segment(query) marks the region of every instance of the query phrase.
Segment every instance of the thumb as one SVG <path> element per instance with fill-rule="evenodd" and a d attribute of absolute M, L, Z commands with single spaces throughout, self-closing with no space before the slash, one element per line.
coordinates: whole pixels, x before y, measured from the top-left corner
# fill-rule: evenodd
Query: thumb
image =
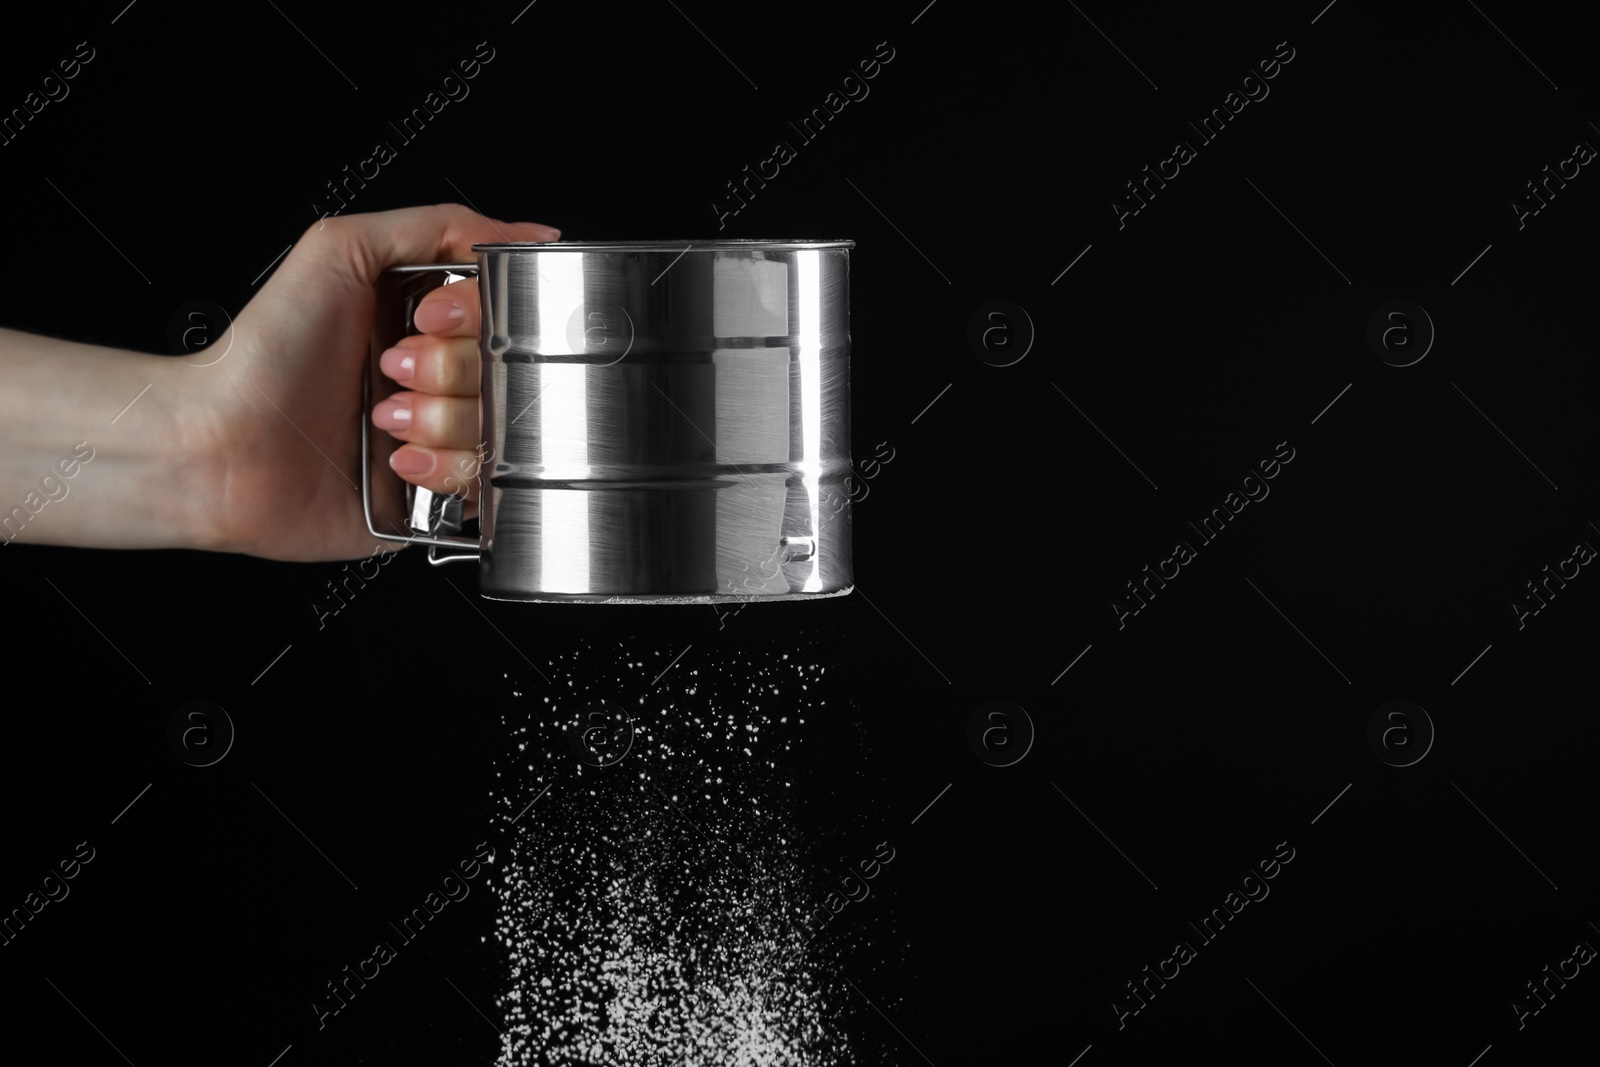
<path fill-rule="evenodd" d="M 558 229 L 534 222 L 508 223 L 486 217 L 460 204 L 442 204 L 330 218 L 325 225 L 334 231 L 368 286 L 376 282 L 381 271 L 393 266 L 476 261 L 473 243 L 554 241 L 561 235 Z"/>

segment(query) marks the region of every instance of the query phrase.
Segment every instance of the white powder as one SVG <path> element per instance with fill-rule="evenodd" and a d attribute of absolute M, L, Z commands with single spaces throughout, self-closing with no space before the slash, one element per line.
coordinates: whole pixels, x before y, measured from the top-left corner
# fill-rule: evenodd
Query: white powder
<path fill-rule="evenodd" d="M 841 718 L 847 710 L 822 700 L 819 684 L 827 672 L 792 641 L 789 654 L 763 657 L 725 645 L 699 647 L 650 686 L 676 651 L 641 656 L 587 644 L 540 667 L 554 684 L 517 698 L 504 718 L 512 744 L 498 771 L 495 815 L 513 843 L 490 879 L 499 902 L 496 934 L 510 966 L 498 1005 L 503 1038 L 500 1065 L 819 1065 L 857 1062 L 846 1042 L 840 1013 L 864 1008 L 837 970 L 854 945 L 848 934 L 812 936 L 804 917 L 818 906 L 823 871 L 803 864 L 796 792 L 782 757 L 803 743 L 805 719 Z M 582 764 L 562 739 L 561 728 L 593 700 L 611 700 L 634 715 L 632 745 L 620 763 L 598 768 Z"/>

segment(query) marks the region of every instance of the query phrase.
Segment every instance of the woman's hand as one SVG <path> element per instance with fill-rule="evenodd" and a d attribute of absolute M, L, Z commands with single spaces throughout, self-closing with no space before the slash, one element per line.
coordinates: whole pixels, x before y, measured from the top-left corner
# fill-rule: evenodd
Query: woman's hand
<path fill-rule="evenodd" d="M 367 529 L 360 493 L 360 395 L 374 321 L 374 284 L 382 270 L 395 265 L 471 261 L 474 242 L 555 240 L 560 232 L 537 223 L 498 223 L 455 204 L 331 218 L 309 229 L 257 296 L 241 311 L 228 331 L 206 350 L 227 353 L 213 365 L 176 367 L 192 377 L 195 440 L 217 464 L 211 479 L 217 525 L 212 548 L 283 560 L 330 560 L 368 557 L 381 547 Z M 374 406 L 372 423 L 406 443 L 390 457 L 393 469 L 409 482 L 440 493 L 475 491 L 480 435 L 477 282 L 470 279 L 440 288 L 420 302 L 414 320 L 418 332 L 384 354 L 379 366 L 404 389 Z M 402 486 L 380 474 L 373 483 L 374 523 L 389 532 L 404 533 Z"/>
<path fill-rule="evenodd" d="M 0 547 L 23 543 L 118 549 L 181 548 L 244 553 L 281 561 L 358 560 L 398 543 L 377 541 L 368 530 L 361 495 L 360 445 L 362 389 L 373 338 L 377 278 L 389 266 L 471 261 L 473 243 L 556 240 L 560 231 L 535 223 L 501 223 L 454 204 L 330 218 L 310 228 L 222 336 L 192 359 L 141 354 L 0 329 Z M 406 443 L 392 460 L 405 480 L 442 493 L 474 491 L 479 438 L 478 289 L 474 281 L 443 287 L 419 303 L 416 333 L 380 361 L 384 371 L 408 389 L 376 405 L 373 421 Z M 374 524 L 382 531 L 406 533 L 402 484 L 380 466 L 372 480 Z M 390 443 L 379 432 L 373 451 L 379 464 Z M 459 320 L 444 314 L 452 304 L 463 308 Z"/>

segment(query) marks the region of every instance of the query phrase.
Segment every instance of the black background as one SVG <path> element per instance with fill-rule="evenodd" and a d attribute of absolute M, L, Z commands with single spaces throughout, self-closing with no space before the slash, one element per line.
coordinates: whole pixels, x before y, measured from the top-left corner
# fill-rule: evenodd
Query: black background
<path fill-rule="evenodd" d="M 156 353 L 185 302 L 243 308 L 278 255 L 317 218 L 311 202 L 482 40 L 496 58 L 350 205 L 355 212 L 467 199 L 486 215 L 558 225 L 565 239 L 852 238 L 852 425 L 856 460 L 894 448 L 855 511 L 855 595 L 746 610 L 725 625 L 705 607 L 537 607 L 480 600 L 471 567 L 435 569 L 410 551 L 322 631 L 309 604 L 341 565 L 12 545 L 3 556 L 7 616 L 3 908 L 86 839 L 96 859 L 0 955 L 8 1041 L 72 1062 L 492 1063 L 504 977 L 489 892 L 473 894 L 321 1031 L 307 1002 L 443 869 L 493 835 L 490 795 L 514 693 L 542 695 L 537 670 L 580 646 L 621 644 L 651 661 L 769 657 L 804 646 L 836 666 L 828 712 L 797 730 L 807 824 L 822 853 L 850 858 L 888 837 L 899 854 L 872 897 L 844 913 L 865 946 L 839 969 L 858 989 L 841 1019 L 862 1062 L 955 1064 L 1038 1056 L 1086 1065 L 1219 1055 L 1293 1062 L 1541 1063 L 1586 1035 L 1600 993 L 1588 967 L 1520 1031 L 1509 1001 L 1600 929 L 1592 851 L 1594 591 L 1588 567 L 1520 631 L 1508 600 L 1599 532 L 1592 438 L 1594 176 L 1588 166 L 1520 230 L 1508 202 L 1580 141 L 1600 145 L 1589 42 L 1568 7 L 1446 4 L 1415 11 L 1355 2 L 1227 9 L 965 4 L 844 5 L 254 5 L 204 11 L 144 3 L 48 7 L 1 44 L 0 106 L 10 109 L 85 39 L 96 57 L 0 156 L 9 227 L 7 327 Z M 1271 889 L 1120 1031 L 1110 1002 L 1280 841 L 1296 850 Z M 1255 503 L 1121 630 L 1108 602 L 1284 440 L 1295 455 Z M 1295 56 L 1229 127 L 1120 230 L 1109 201 L 1284 40 Z M 720 232 L 710 201 L 885 40 L 895 58 Z M 172 711 L 193 698 L 224 706 L 239 733 L 224 762 L 185 767 L 165 742 Z M 1017 765 L 987 767 L 966 744 L 968 716 L 991 698 L 1022 705 L 1038 734 Z M 1387 767 L 1365 740 L 1372 710 L 1395 698 L 1425 707 L 1438 735 L 1421 763 Z M 1438 336 L 1422 362 L 1394 368 L 1366 344 L 1368 315 L 1395 298 L 1425 307 Z M 1037 335 L 1021 362 L 993 367 L 966 343 L 972 312 L 996 298 L 1024 307 Z M 637 701 L 653 671 L 587 680 L 590 693 Z"/>

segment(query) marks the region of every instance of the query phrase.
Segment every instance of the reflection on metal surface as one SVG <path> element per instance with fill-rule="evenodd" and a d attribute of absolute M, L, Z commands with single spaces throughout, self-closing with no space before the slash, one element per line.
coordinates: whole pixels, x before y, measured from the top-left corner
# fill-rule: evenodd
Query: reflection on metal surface
<path fill-rule="evenodd" d="M 493 458 L 480 472 L 480 587 L 484 596 L 504 600 L 611 603 L 748 601 L 836 596 L 851 590 L 851 509 L 822 508 L 825 494 L 836 497 L 850 471 L 848 242 L 572 243 L 479 245 L 484 454 Z M 423 543 L 471 545 L 470 540 L 420 537 Z M 403 276 L 412 287 L 428 283 L 415 270 Z"/>

